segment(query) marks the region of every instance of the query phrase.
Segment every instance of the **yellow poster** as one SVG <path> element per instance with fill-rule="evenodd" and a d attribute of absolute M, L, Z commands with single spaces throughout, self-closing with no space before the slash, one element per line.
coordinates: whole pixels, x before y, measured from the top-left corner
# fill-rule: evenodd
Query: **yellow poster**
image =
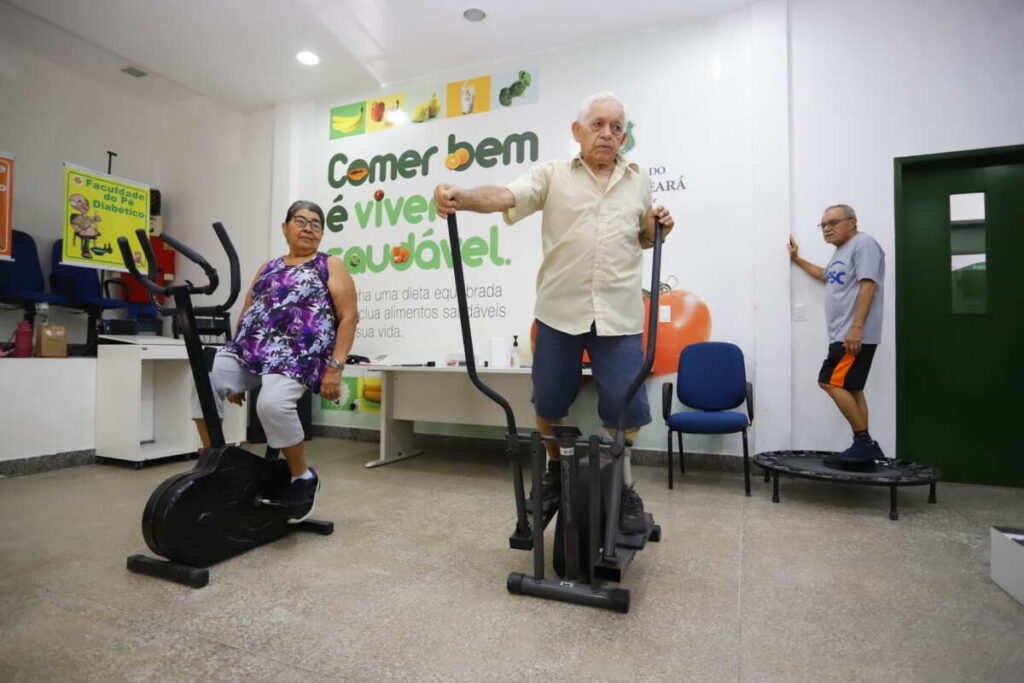
<path fill-rule="evenodd" d="M 118 237 L 128 237 L 137 267 L 144 271 L 146 267 L 146 261 L 135 233 L 138 228 L 149 232 L 150 190 L 148 186 L 64 163 L 65 171 L 63 247 L 62 262 L 66 264 L 127 272 L 117 242 Z"/>
<path fill-rule="evenodd" d="M 0 260 L 11 260 L 12 217 L 14 160 L 12 155 L 0 152 Z"/>

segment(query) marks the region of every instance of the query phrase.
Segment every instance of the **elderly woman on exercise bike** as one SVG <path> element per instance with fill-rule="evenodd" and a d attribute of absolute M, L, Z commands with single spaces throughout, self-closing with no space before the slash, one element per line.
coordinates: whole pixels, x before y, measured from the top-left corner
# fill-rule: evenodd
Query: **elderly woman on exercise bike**
<path fill-rule="evenodd" d="M 323 236 L 324 213 L 316 203 L 299 200 L 290 205 L 282 229 L 289 253 L 261 264 L 249 288 L 234 337 L 217 354 L 210 374 L 219 416 L 223 419 L 223 399 L 241 406 L 247 391 L 261 385 L 256 407 L 270 447 L 280 449 L 288 463 L 292 479 L 281 500 L 289 507 L 289 522 L 296 523 L 311 515 L 320 483 L 317 473 L 305 463 L 304 435 L 297 411 L 297 403 L 307 389 L 330 401 L 340 397 L 341 374 L 353 342 L 359 318 L 355 284 L 341 260 L 317 250 Z M 211 442 L 197 402 L 193 414 L 204 448 Z"/>

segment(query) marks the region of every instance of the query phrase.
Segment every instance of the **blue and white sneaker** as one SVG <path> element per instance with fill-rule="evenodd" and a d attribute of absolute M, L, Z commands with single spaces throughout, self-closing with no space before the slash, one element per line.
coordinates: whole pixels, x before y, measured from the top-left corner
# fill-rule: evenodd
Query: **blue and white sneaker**
<path fill-rule="evenodd" d="M 306 519 L 312 514 L 315 504 L 315 499 L 320 487 L 320 480 L 314 469 L 309 467 L 312 477 L 305 479 L 297 479 L 289 484 L 283 493 L 282 500 L 287 504 L 289 511 L 288 523 L 296 524 Z"/>

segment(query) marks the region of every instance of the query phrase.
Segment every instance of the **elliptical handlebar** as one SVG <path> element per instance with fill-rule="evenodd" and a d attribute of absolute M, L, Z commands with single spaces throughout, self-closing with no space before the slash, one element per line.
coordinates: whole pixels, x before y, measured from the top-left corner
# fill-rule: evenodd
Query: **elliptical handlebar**
<path fill-rule="evenodd" d="M 468 306 L 461 253 L 461 249 L 455 213 L 450 213 L 447 218 L 449 235 L 456 286 L 462 335 L 468 374 L 471 381 L 478 389 L 501 407 L 504 411 L 506 416 L 508 435 L 513 436 L 517 434 L 517 430 L 514 413 L 509 403 L 505 398 L 485 384 L 479 377 L 477 372 L 468 312 Z"/>
<path fill-rule="evenodd" d="M 156 284 L 156 261 L 146 231 L 139 228 L 136 234 L 148 264 L 148 269 L 145 275 L 138 270 L 131 253 L 128 239 L 120 236 L 117 241 L 125 265 L 133 276 L 148 290 L 152 304 L 164 315 L 172 315 L 176 312 L 174 308 L 159 305 L 154 297 L 169 295 L 171 287 Z M 227 299 L 219 305 L 193 308 L 194 313 L 202 315 L 217 315 L 225 313 L 234 303 L 240 291 L 240 268 L 237 253 L 222 223 L 214 222 L 213 228 L 229 259 L 230 275 L 230 290 Z M 188 280 L 185 285 L 189 294 L 212 294 L 217 288 L 220 282 L 218 272 L 201 255 L 168 233 L 162 233 L 161 238 L 174 249 L 201 267 L 208 279 L 208 284 L 199 287 Z"/>
<path fill-rule="evenodd" d="M 659 306 L 661 253 L 663 234 L 663 226 L 660 220 L 655 216 L 655 230 L 654 243 L 652 249 L 652 283 L 650 291 L 650 303 L 647 324 L 648 336 L 644 364 L 630 384 L 624 396 L 622 405 L 619 412 L 619 423 L 613 446 L 613 454 L 621 454 L 624 450 L 627 413 L 630 402 L 634 394 L 642 385 L 652 370 L 655 352 L 657 332 L 657 319 Z"/>

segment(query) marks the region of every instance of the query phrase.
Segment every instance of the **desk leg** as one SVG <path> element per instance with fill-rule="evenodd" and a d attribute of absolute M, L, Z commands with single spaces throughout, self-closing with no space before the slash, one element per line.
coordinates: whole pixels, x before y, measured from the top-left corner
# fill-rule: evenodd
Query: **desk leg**
<path fill-rule="evenodd" d="M 394 373 L 382 372 L 382 393 L 380 435 L 380 457 L 376 460 L 365 463 L 365 467 L 372 468 L 400 461 L 422 454 L 422 450 L 414 449 L 414 422 L 410 420 L 400 420 L 394 418 L 394 403 L 392 399 L 395 389 Z"/>

